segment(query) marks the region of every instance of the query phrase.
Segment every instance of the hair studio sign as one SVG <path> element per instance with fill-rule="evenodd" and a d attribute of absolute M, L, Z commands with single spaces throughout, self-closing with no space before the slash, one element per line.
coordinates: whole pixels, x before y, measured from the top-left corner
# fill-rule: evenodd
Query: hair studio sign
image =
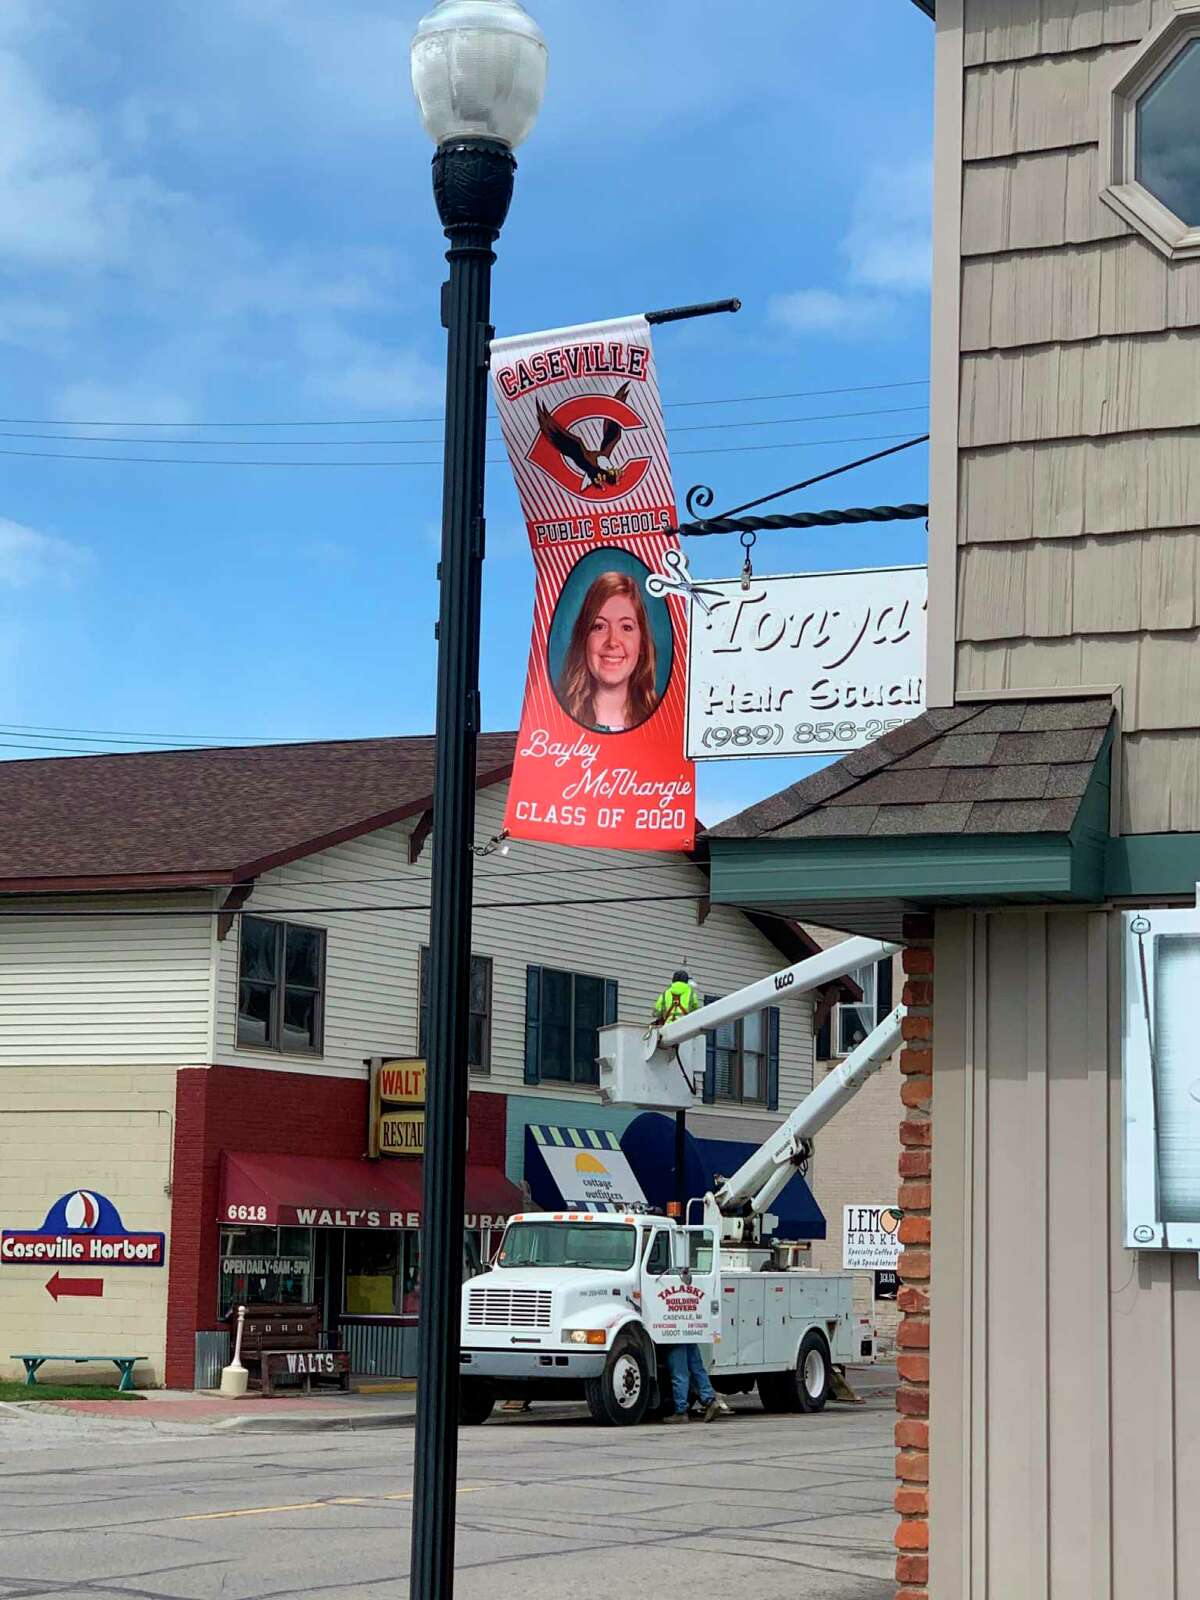
<path fill-rule="evenodd" d="M 922 566 L 703 582 L 704 605 L 693 606 L 689 635 L 686 753 L 691 759 L 839 754 L 858 749 L 924 712 L 927 574 Z"/>

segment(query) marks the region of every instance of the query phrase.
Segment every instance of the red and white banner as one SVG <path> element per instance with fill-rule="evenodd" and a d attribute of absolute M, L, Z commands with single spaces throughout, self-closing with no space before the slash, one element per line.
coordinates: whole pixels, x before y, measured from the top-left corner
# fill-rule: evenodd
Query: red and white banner
<path fill-rule="evenodd" d="M 536 569 L 535 605 L 528 676 L 505 826 L 512 837 L 591 847 L 686 850 L 694 845 L 695 767 L 684 757 L 687 651 L 685 600 L 678 594 L 648 593 L 646 578 L 662 571 L 664 554 L 677 545 L 674 495 L 649 327 L 641 316 L 493 341 L 491 363 L 496 403 L 526 521 Z"/>

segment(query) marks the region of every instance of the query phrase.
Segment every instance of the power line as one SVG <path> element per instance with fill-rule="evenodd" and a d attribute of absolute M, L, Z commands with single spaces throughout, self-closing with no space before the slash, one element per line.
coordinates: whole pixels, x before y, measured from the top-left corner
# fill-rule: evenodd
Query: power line
<path fill-rule="evenodd" d="M 135 435 L 69 435 L 54 433 L 0 431 L 0 438 L 76 443 L 141 444 L 211 449 L 220 447 L 290 449 L 374 448 L 442 445 L 440 437 L 278 441 L 170 438 L 164 439 Z M 673 434 L 679 433 L 793 425 L 817 421 L 894 415 L 928 411 L 928 405 L 910 406 L 816 414 L 776 419 L 752 419 L 744 421 L 686 425 L 672 429 Z"/>
<path fill-rule="evenodd" d="M 87 920 L 95 918 L 127 918 L 142 919 L 174 917 L 262 916 L 267 910 L 272 917 L 419 912 L 428 912 L 431 908 L 428 901 L 390 905 L 379 904 L 283 907 L 225 910 L 219 907 L 203 908 L 147 908 L 12 910 L 0 909 L 0 919 L 71 918 Z M 697 902 L 709 899 L 709 893 L 691 894 L 604 896 L 474 902 L 473 909 L 476 913 L 490 911 L 601 905 Z"/>
<path fill-rule="evenodd" d="M 0 447 L 0 457 L 120 464 L 183 465 L 194 467 L 244 467 L 304 470 L 442 467 L 442 459 L 370 461 L 281 461 L 265 459 L 148 457 L 16 450 Z M 889 433 L 828 439 L 783 441 L 769 444 L 692 448 L 670 452 L 673 457 L 816 448 L 832 445 L 904 438 L 904 434 Z M 486 463 L 491 466 L 507 465 L 506 458 L 492 458 Z"/>
<path fill-rule="evenodd" d="M 342 418 L 284 421 L 274 419 L 253 421 L 239 420 L 184 422 L 26 418 L 0 418 L 0 425 L 11 426 L 187 428 L 193 430 L 222 427 L 263 428 L 351 427 L 390 426 L 444 422 L 444 415 L 422 417 L 397 417 L 356 419 Z M 664 402 L 667 409 L 816 397 L 840 394 L 875 392 L 928 385 L 929 380 L 923 379 L 772 394 L 723 397 L 701 400 Z"/>

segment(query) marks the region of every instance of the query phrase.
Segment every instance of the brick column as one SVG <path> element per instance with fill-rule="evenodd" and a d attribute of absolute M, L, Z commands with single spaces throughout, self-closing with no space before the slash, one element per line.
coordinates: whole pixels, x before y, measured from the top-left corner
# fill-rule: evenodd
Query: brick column
<path fill-rule="evenodd" d="M 900 1518 L 896 1532 L 898 1600 L 928 1600 L 929 1500 L 929 1374 L 933 1023 L 933 917 L 909 916 L 904 919 L 902 964 L 905 977 L 903 1000 L 907 1007 L 900 1058 L 902 1106 L 899 1205 L 904 1214 L 898 1235 L 905 1248 L 900 1256 L 898 1306 L 902 1314 L 897 1336 L 899 1386 L 896 1393 L 897 1422 L 895 1426 L 897 1485 L 894 1504 Z"/>

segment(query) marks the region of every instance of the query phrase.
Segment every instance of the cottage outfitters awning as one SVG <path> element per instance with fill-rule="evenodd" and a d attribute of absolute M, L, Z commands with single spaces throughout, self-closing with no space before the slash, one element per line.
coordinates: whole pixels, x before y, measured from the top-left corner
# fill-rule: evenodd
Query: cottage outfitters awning
<path fill-rule="evenodd" d="M 563 1206 L 571 1210 L 620 1211 L 632 1204 L 645 1205 L 646 1197 L 614 1132 L 530 1124 L 526 1130 L 526 1176 L 536 1203 L 554 1211 Z"/>
<path fill-rule="evenodd" d="M 385 1229 L 418 1228 L 421 1222 L 421 1162 L 373 1161 L 326 1157 L 223 1152 L 222 1157 L 219 1217 L 220 1223 Z M 494 1227 L 525 1207 L 524 1195 L 496 1167 L 468 1166 L 466 1184 L 466 1228 Z"/>

